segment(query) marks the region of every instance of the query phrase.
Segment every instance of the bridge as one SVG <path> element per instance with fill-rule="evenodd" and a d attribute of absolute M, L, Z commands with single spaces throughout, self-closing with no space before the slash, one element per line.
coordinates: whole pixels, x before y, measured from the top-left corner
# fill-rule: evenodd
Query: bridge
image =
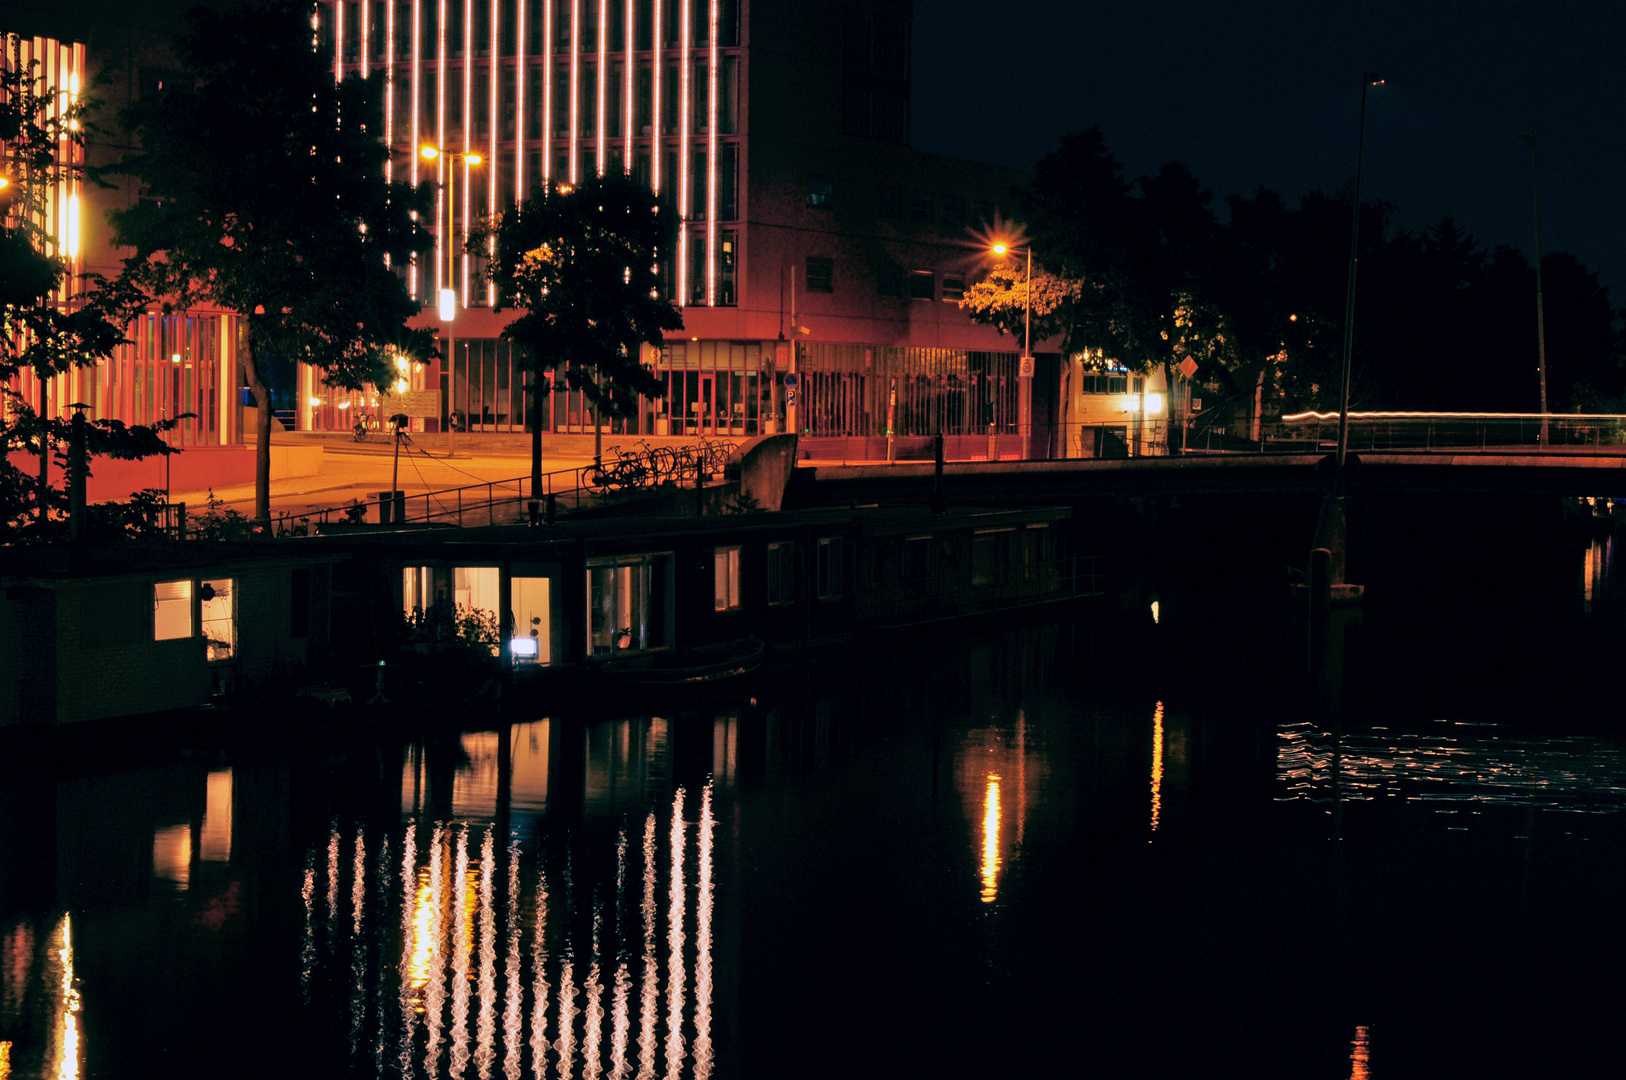
<path fill-rule="evenodd" d="M 1199 494 L 1328 493 L 1332 487 L 1333 457 L 1323 452 L 1146 457 L 1118 460 L 951 462 L 943 466 L 944 495 L 950 503 L 1065 502 L 1088 497 Z M 1555 448 L 1514 452 L 1400 451 L 1350 454 L 1349 493 L 1421 493 L 1626 498 L 1626 446 L 1611 452 Z M 837 465 L 804 464 L 797 468 L 786 496 L 787 507 L 928 501 L 935 481 L 934 463 L 904 462 Z"/>

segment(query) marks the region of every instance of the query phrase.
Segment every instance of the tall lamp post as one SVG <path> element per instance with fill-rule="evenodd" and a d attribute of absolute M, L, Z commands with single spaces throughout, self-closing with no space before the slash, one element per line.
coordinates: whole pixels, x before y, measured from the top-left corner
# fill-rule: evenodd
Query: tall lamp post
<path fill-rule="evenodd" d="M 1539 400 L 1541 416 L 1539 443 L 1544 446 L 1549 442 L 1547 388 L 1545 361 L 1544 311 L 1539 223 L 1539 173 L 1536 137 L 1526 134 L 1520 136 L 1530 147 L 1532 166 L 1532 184 L 1534 211 L 1534 257 L 1536 280 L 1536 303 L 1537 309 Z"/>
<path fill-rule="evenodd" d="M 1348 270 L 1342 363 L 1340 416 L 1335 478 L 1335 494 L 1343 494 L 1345 487 L 1345 467 L 1348 439 L 1348 417 L 1351 381 L 1351 363 L 1354 329 L 1354 315 L 1358 261 L 1359 227 L 1361 204 L 1361 179 L 1364 150 L 1364 127 L 1367 93 L 1370 87 L 1384 84 L 1382 76 L 1368 72 L 1363 78 L 1361 101 L 1350 257 Z"/>
<path fill-rule="evenodd" d="M 1026 261 L 1026 275 L 1024 285 L 1024 346 L 1019 368 L 1018 424 L 1021 458 L 1026 461 L 1030 454 L 1031 432 L 1031 389 L 1034 370 L 1034 361 L 1031 350 L 1031 316 L 1032 310 L 1031 295 L 1032 255 L 1031 244 L 1023 247 Z M 1003 258 L 1013 250 L 1006 241 L 995 241 L 990 249 L 995 256 Z"/>
<path fill-rule="evenodd" d="M 444 243 L 447 254 L 447 268 L 446 286 L 440 289 L 437 297 L 439 318 L 446 326 L 447 351 L 446 362 L 448 375 L 452 374 L 455 343 L 453 327 L 457 307 L 456 272 L 455 178 L 456 174 L 456 163 L 460 158 L 466 167 L 480 166 L 483 159 L 478 153 L 450 151 L 426 144 L 420 147 L 420 156 L 431 161 L 441 157 L 447 158 L 446 206 L 447 210 Z M 447 402 L 449 453 L 455 444 L 455 425 L 450 418 L 454 411 Z M 455 387 L 455 379 L 448 377 L 448 390 Z"/>

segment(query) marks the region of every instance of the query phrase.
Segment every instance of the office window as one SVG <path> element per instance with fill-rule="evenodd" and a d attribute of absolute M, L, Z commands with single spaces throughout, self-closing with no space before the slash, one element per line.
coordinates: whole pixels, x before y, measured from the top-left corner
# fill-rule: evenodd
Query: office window
<path fill-rule="evenodd" d="M 877 270 L 877 294 L 881 296 L 898 297 L 902 296 L 901 272 L 895 267 L 882 267 Z"/>
<path fill-rule="evenodd" d="M 811 207 L 828 208 L 833 207 L 833 183 L 830 179 L 822 177 L 809 178 L 807 190 L 807 205 Z"/>
<path fill-rule="evenodd" d="M 898 220 L 902 219 L 904 215 L 904 192 L 902 188 L 894 185 L 881 185 L 878 190 L 878 213 L 880 217 Z"/>
<path fill-rule="evenodd" d="M 947 302 L 956 302 L 962 299 L 965 293 L 965 282 L 963 277 L 946 275 L 942 279 L 941 291 L 943 300 Z"/>
<path fill-rule="evenodd" d="M 739 610 L 741 606 L 740 587 L 740 546 L 714 548 L 714 609 L 721 612 Z"/>
<path fill-rule="evenodd" d="M 934 300 L 934 276 L 932 271 L 926 270 L 916 270 L 909 273 L 909 294 L 912 299 L 923 300 Z"/>
<path fill-rule="evenodd" d="M 153 637 L 155 641 L 189 638 L 193 635 L 192 608 L 193 585 L 190 580 L 155 583 L 153 587 Z"/>
<path fill-rule="evenodd" d="M 934 205 L 934 199 L 932 193 L 919 190 L 912 192 L 910 216 L 913 221 L 919 223 L 930 223 L 935 220 Z"/>
<path fill-rule="evenodd" d="M 768 596 L 769 605 L 780 605 L 792 603 L 795 598 L 795 544 L 791 541 L 769 543 L 767 552 Z"/>
<path fill-rule="evenodd" d="M 841 597 L 843 591 L 842 580 L 842 540 L 838 537 L 819 539 L 817 554 L 817 595 L 820 600 L 829 600 Z"/>
<path fill-rule="evenodd" d="M 806 272 L 805 279 L 807 292 L 833 293 L 833 259 L 828 257 L 810 256 L 806 258 Z"/>

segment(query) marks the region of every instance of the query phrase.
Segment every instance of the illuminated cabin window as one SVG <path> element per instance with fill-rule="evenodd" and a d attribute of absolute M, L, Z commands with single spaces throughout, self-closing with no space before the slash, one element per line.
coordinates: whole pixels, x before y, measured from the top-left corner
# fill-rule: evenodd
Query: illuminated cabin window
<path fill-rule="evenodd" d="M 589 560 L 586 567 L 587 587 L 587 650 L 589 655 L 602 656 L 622 652 L 646 651 L 666 647 L 670 642 L 672 553 L 634 555 Z"/>
<path fill-rule="evenodd" d="M 767 596 L 770 605 L 792 604 L 795 598 L 795 545 L 793 541 L 771 542 L 767 549 Z"/>
<path fill-rule="evenodd" d="M 207 660 L 212 662 L 230 660 L 235 653 L 236 635 L 235 582 L 231 579 L 217 579 L 202 582 L 200 589 L 201 630 L 206 644 Z"/>
<path fill-rule="evenodd" d="M 741 608 L 740 583 L 740 546 L 715 548 L 714 553 L 714 610 L 719 611 L 735 611 Z"/>
<path fill-rule="evenodd" d="M 153 589 L 153 637 L 155 641 L 189 638 L 193 636 L 192 581 L 155 582 Z"/>
<path fill-rule="evenodd" d="M 513 576 L 511 580 L 511 607 L 514 623 L 509 645 L 511 659 L 515 666 L 547 665 L 552 662 L 551 580 L 546 577 L 531 577 Z"/>
<path fill-rule="evenodd" d="M 842 541 L 840 537 L 818 539 L 817 556 L 817 595 L 820 600 L 829 600 L 841 598 L 843 590 Z"/>

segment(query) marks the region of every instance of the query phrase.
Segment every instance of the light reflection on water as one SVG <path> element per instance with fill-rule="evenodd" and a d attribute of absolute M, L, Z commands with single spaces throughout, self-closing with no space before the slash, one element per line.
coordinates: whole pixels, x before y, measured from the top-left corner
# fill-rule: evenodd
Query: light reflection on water
<path fill-rule="evenodd" d="M 619 830 L 611 842 L 616 866 L 612 893 L 574 884 L 573 862 L 599 859 L 590 848 L 546 860 L 519 829 L 502 839 L 489 821 L 410 822 L 397 834 L 334 822 L 324 843 L 309 850 L 303 888 L 310 917 L 304 946 L 316 999 L 342 991 L 353 1054 L 363 1054 L 359 1032 L 378 1030 L 377 1043 L 400 1048 L 376 1066 L 381 1074 L 488 1080 L 494 1075 L 624 1080 L 633 1074 L 707 1077 L 713 1069 L 711 1026 L 716 823 L 709 780 L 695 790 L 677 785 L 665 805 L 645 814 L 641 866 L 627 867 L 627 837 Z M 400 853 L 388 867 L 367 856 L 383 844 Z M 466 812 L 478 801 L 471 787 L 458 787 L 457 808 Z M 378 953 L 367 946 L 375 937 L 397 943 Z M 633 965 L 642 957 L 641 989 L 635 995 Z M 398 985 L 368 996 L 364 989 L 385 983 Z M 629 872 L 638 885 L 630 894 L 622 887 Z M 403 792 L 412 782 L 411 769 L 403 773 Z M 628 1057 L 635 1030 L 637 1062 Z M 330 905 L 317 914 L 324 893 Z"/>
<path fill-rule="evenodd" d="M 1612 813 L 1626 810 L 1626 752 L 1619 743 L 1585 736 L 1530 738 L 1504 733 L 1495 724 L 1440 723 L 1427 732 L 1392 732 L 1381 727 L 1335 739 L 1331 734 L 1305 722 L 1282 725 L 1278 731 L 1277 772 L 1282 787 L 1277 800 L 1329 801 L 1334 797 L 1335 763 L 1338 792 L 1344 800 L 1400 799 L 1413 802 L 1499 804 L 1558 810 Z"/>

